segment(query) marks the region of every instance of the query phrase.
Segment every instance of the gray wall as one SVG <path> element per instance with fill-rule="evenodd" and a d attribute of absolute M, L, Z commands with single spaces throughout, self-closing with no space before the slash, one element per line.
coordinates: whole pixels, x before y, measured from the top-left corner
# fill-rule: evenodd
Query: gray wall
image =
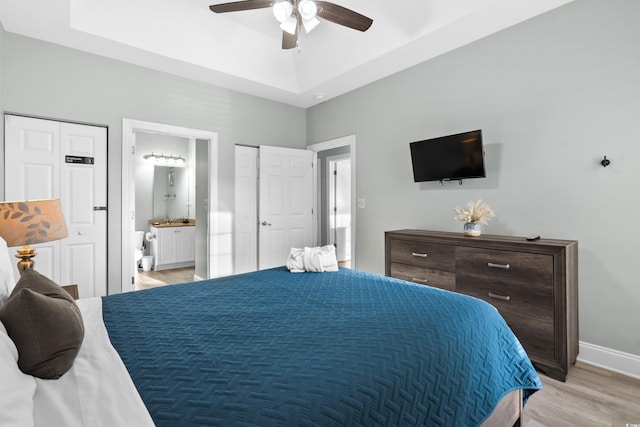
<path fill-rule="evenodd" d="M 5 111 L 57 119 L 108 125 L 108 160 L 109 164 L 108 193 L 109 212 L 108 285 L 109 294 L 121 291 L 121 197 L 122 119 L 126 118 L 218 132 L 219 140 L 219 209 L 226 212 L 234 211 L 234 144 L 264 144 L 300 148 L 305 146 L 306 115 L 305 110 L 186 79 L 6 32 L 2 35 L 1 100 Z"/>
<path fill-rule="evenodd" d="M 635 213 L 640 211 L 640 141 L 637 134 L 640 123 L 640 34 L 640 2 L 636 0 L 581 0 L 307 110 L 309 144 L 355 133 L 357 140 L 357 198 L 366 198 L 366 209 L 357 209 L 357 268 L 384 274 L 384 231 L 405 227 L 462 232 L 462 224 L 454 220 L 454 208 L 480 198 L 489 203 L 498 216 L 484 228 L 484 233 L 523 236 L 532 234 L 579 241 L 579 292 L 580 340 L 640 356 L 640 336 L 635 331 L 640 323 L 640 289 L 636 264 L 640 234 Z M 462 184 L 413 183 L 408 142 L 421 139 L 482 128 L 488 169 L 486 179 L 467 180 Z M 598 165 L 604 154 L 613 162 L 606 169 Z"/>

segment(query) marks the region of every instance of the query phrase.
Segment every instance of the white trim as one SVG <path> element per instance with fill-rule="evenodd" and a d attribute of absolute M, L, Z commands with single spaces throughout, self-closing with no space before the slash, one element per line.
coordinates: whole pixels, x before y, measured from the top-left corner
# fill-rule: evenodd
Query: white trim
<path fill-rule="evenodd" d="M 580 341 L 579 344 L 580 347 L 578 360 L 582 362 L 596 366 L 634 378 L 640 379 L 640 356 Z"/>
<path fill-rule="evenodd" d="M 355 149 L 355 145 L 356 139 L 355 135 L 350 135 L 310 145 L 306 147 L 309 150 L 317 152 L 324 151 L 345 146 L 349 146 L 353 149 Z"/>
<path fill-rule="evenodd" d="M 324 151 L 345 146 L 350 146 L 351 166 L 351 219 L 352 223 L 351 232 L 351 267 L 356 269 L 356 205 L 356 135 L 350 135 L 342 137 L 306 146 L 306 149 L 316 152 Z M 313 188 L 314 194 L 314 200 L 317 200 L 317 184 Z M 317 172 L 313 175 L 317 175 Z"/>
<path fill-rule="evenodd" d="M 334 162 L 347 159 L 351 161 L 351 157 L 350 153 L 341 154 L 333 156 L 329 156 L 325 158 L 326 164 L 326 180 L 325 185 L 327 189 L 327 192 L 331 193 L 331 180 L 332 173 L 331 166 Z M 330 207 L 331 209 L 331 203 L 327 203 L 326 210 L 324 214 L 326 217 L 325 225 L 327 232 L 327 243 L 330 244 L 335 243 L 333 238 L 335 235 L 332 237 L 330 232 L 331 228 L 330 225 L 331 221 L 330 218 L 332 213 Z"/>
<path fill-rule="evenodd" d="M 312 207 L 313 211 L 312 226 L 312 241 L 314 245 L 320 245 L 321 236 L 319 218 L 321 214 L 320 211 L 320 193 L 318 190 L 320 183 L 319 179 L 320 173 L 317 152 L 310 150 L 308 151 L 312 151 Z"/>
<path fill-rule="evenodd" d="M 218 234 L 219 226 L 218 197 L 218 134 L 215 132 L 123 118 L 122 125 L 122 236 L 121 241 L 122 263 L 121 267 L 122 275 L 122 292 L 133 290 L 131 279 L 134 275 L 133 266 L 133 239 L 135 227 L 135 201 L 134 156 L 136 141 L 136 132 L 144 132 L 153 133 L 205 140 L 209 140 L 209 210 L 208 221 L 209 239 L 207 247 L 207 273 L 209 277 L 215 277 L 219 271 L 218 263 L 220 256 L 213 243 Z"/>

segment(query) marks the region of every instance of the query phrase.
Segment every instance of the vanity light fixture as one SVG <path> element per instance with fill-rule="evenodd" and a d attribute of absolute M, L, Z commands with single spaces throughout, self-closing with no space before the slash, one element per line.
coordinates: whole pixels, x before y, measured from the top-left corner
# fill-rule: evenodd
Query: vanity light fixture
<path fill-rule="evenodd" d="M 151 154 L 147 154 L 143 155 L 143 158 L 157 165 L 179 167 L 186 167 L 186 160 L 181 156 L 166 155 L 162 154 L 159 155 L 152 152 Z"/>

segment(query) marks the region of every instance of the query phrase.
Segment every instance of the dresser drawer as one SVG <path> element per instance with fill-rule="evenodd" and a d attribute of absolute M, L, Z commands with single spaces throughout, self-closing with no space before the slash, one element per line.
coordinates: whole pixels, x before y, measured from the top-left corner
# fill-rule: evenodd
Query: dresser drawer
<path fill-rule="evenodd" d="M 456 251 L 456 273 L 463 276 L 490 282 L 498 282 L 513 285 L 518 284 L 528 288 L 547 287 L 550 293 L 553 282 L 553 256 L 542 254 L 474 248 L 458 247 Z"/>
<path fill-rule="evenodd" d="M 554 305 L 553 282 L 553 257 L 548 255 L 475 248 L 458 247 L 456 251 L 457 291 L 469 295 L 485 300 L 496 307 L 522 343 L 528 353 L 547 358 L 554 358 Z"/>
<path fill-rule="evenodd" d="M 453 291 L 455 290 L 455 275 L 454 273 L 403 264 L 397 263 L 391 263 L 390 266 L 391 277 L 426 285 L 448 290 Z"/>
<path fill-rule="evenodd" d="M 390 261 L 392 262 L 410 265 L 443 271 L 455 272 L 455 246 L 429 243 L 425 242 L 406 240 L 392 239 L 390 246 Z"/>
<path fill-rule="evenodd" d="M 551 286 L 543 286 L 534 290 L 527 286 L 492 281 L 481 278 L 476 279 L 472 276 L 458 275 L 456 283 L 456 291 L 468 295 L 484 300 L 495 306 L 521 342 L 529 355 L 535 355 L 547 358 L 554 358 L 554 317 L 553 292 Z"/>

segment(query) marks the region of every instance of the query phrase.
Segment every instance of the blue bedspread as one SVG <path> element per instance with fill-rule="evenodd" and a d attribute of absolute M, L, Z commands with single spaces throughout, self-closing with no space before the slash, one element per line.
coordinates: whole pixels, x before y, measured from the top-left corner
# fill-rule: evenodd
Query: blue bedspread
<path fill-rule="evenodd" d="M 491 304 L 470 297 L 358 271 L 341 269 L 338 273 L 289 273 L 284 267 L 259 272 L 103 297 L 103 316 L 112 343 L 121 356 L 155 423 L 159 426 L 251 425 L 262 426 L 327 426 L 344 425 L 383 426 L 417 425 L 438 426 L 475 426 L 482 422 L 506 393 L 521 387 L 526 397 L 541 387 L 541 382 L 517 339 Z"/>

